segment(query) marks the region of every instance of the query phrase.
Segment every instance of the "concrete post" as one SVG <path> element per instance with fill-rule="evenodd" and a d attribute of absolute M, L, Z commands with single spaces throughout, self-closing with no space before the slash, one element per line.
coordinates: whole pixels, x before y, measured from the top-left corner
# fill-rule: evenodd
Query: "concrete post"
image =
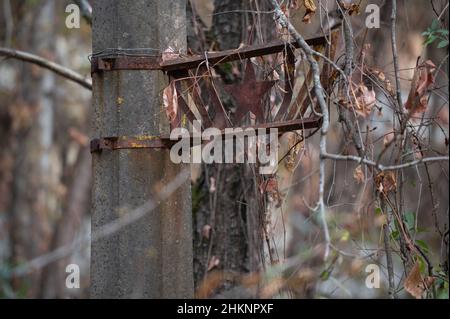
<path fill-rule="evenodd" d="M 126 227 L 114 235 L 92 244 L 91 267 L 91 298 L 193 298 L 191 198 L 190 186 L 188 182 L 156 209 L 134 224 Z M 108 150 L 93 155 L 92 233 L 100 227 L 148 201 L 157 190 L 158 185 L 162 187 L 173 179 L 185 167 L 171 163 L 168 150 Z M 168 134 L 168 125 L 163 109 L 162 92 L 167 80 L 161 71 L 112 71 L 93 75 L 93 137 L 151 135 Z M 97 0 L 93 3 L 93 53 L 110 48 L 150 48 L 164 50 L 170 46 L 176 50 L 186 48 L 185 0 Z"/>

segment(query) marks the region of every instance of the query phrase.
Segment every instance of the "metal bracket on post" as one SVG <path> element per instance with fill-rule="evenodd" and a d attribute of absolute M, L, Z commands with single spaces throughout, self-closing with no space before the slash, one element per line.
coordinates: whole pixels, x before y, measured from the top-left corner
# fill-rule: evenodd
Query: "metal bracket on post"
<path fill-rule="evenodd" d="M 303 118 L 304 110 L 299 113 L 292 102 L 295 79 L 295 59 L 294 50 L 299 47 L 297 41 L 287 42 L 279 40 L 268 44 L 249 46 L 234 50 L 205 53 L 204 55 L 182 56 L 167 60 L 163 59 L 161 55 L 135 53 L 134 49 L 108 49 L 91 57 L 91 73 L 120 70 L 160 70 L 169 75 L 169 79 L 174 85 L 178 103 L 178 116 L 170 122 L 172 129 L 181 123 L 182 115 L 192 123 L 196 118 L 183 96 L 180 81 L 187 81 L 189 89 L 184 91 L 189 92 L 205 127 L 215 127 L 221 130 L 221 136 L 226 138 L 224 128 L 240 127 L 239 124 L 249 111 L 255 115 L 257 124 L 240 128 L 265 129 L 276 128 L 279 134 L 291 131 L 302 130 L 321 127 L 322 119 L 312 113 L 310 118 Z M 251 58 L 273 54 L 284 52 L 285 58 L 284 67 L 285 72 L 284 87 L 284 97 L 278 112 L 274 116 L 274 122 L 264 123 L 265 117 L 260 103 L 264 96 L 272 87 L 276 81 L 257 81 Z M 213 67 L 226 62 L 241 61 L 248 58 L 244 79 L 242 83 L 231 85 L 224 85 L 224 89 L 237 103 L 237 110 L 232 121 L 221 104 L 221 100 L 210 75 L 209 66 Z M 177 141 L 165 136 L 147 136 L 123 137 L 108 137 L 98 138 L 91 141 L 91 153 L 98 152 L 104 150 L 135 149 L 156 149 L 171 148 Z M 214 114 L 213 118 L 201 99 L 199 81 L 206 81 L 207 87 L 211 97 Z M 316 37 L 306 40 L 309 45 L 325 48 L 327 44 L 326 37 Z M 301 109 L 313 104 L 313 100 L 304 99 Z M 301 89 L 307 92 L 308 88 L 306 77 Z M 332 54 L 335 43 L 330 43 Z M 200 74 L 194 74 L 192 69 L 196 69 Z"/>
<path fill-rule="evenodd" d="M 170 148 L 182 139 L 172 139 L 168 136 L 122 136 L 120 137 L 107 137 L 92 139 L 90 145 L 91 153 L 101 152 L 103 150 L 140 149 L 164 149 Z M 301 119 L 256 125 L 242 127 L 243 131 L 249 128 L 254 129 L 257 135 L 261 129 L 266 133 L 270 133 L 270 129 L 277 129 L 278 134 L 282 134 L 291 131 L 309 129 L 321 127 L 322 122 L 322 118 L 313 117 L 315 118 Z M 233 132 L 226 132 L 225 130 L 221 130 L 220 134 L 221 138 L 233 137 L 235 133 Z M 194 138 L 191 134 L 190 139 L 191 147 L 193 144 Z"/>
<path fill-rule="evenodd" d="M 104 71 L 125 70 L 161 70 L 161 58 L 158 56 L 135 56 L 119 55 L 115 56 L 105 56 L 99 57 L 93 56 L 91 59 L 91 74 Z"/>

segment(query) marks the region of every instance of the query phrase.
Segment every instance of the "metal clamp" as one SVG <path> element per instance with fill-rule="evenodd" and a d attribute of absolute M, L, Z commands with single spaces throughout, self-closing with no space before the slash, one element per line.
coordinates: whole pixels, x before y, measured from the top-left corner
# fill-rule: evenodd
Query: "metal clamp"
<path fill-rule="evenodd" d="M 93 139 L 90 144 L 91 153 L 100 152 L 103 150 L 109 150 L 132 149 L 150 149 L 152 148 L 159 149 L 169 148 L 178 141 L 176 140 L 171 140 L 167 137 L 149 136 L 137 136 L 133 137 L 125 136 L 119 137 L 106 137 Z"/>
<path fill-rule="evenodd" d="M 132 136 L 106 137 L 93 139 L 90 144 L 91 153 L 101 152 L 103 150 L 139 149 L 168 149 L 181 140 L 181 137 L 177 139 L 172 139 L 168 136 Z M 249 128 L 254 129 L 258 134 L 260 130 L 265 130 L 266 134 L 271 129 L 277 129 L 278 135 L 291 131 L 317 128 L 322 125 L 322 118 L 312 118 L 291 120 L 274 123 L 268 123 L 242 127 L 242 132 Z M 232 137 L 235 133 L 232 131 L 228 132 L 222 129 L 220 135 L 224 138 Z M 191 146 L 193 143 L 194 139 L 191 134 L 190 139 Z"/>
<path fill-rule="evenodd" d="M 118 56 L 96 57 L 91 57 L 91 74 L 101 71 L 126 70 L 161 70 L 161 58 L 158 56 L 122 56 Z"/>

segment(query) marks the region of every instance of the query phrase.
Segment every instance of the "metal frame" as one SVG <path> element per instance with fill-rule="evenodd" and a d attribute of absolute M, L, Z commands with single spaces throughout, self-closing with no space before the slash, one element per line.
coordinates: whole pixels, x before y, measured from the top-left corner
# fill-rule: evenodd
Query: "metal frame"
<path fill-rule="evenodd" d="M 247 59 L 254 57 L 263 56 L 281 52 L 285 53 L 285 93 L 279 110 L 275 117 L 275 122 L 269 123 L 260 123 L 256 125 L 243 127 L 242 128 L 264 129 L 277 128 L 280 134 L 290 131 L 317 128 L 321 126 L 322 120 L 319 116 L 303 119 L 293 119 L 285 121 L 284 117 L 298 114 L 290 110 L 295 82 L 295 62 L 294 49 L 299 47 L 296 41 L 286 42 L 279 40 L 269 44 L 250 46 L 238 49 L 176 58 L 171 60 L 163 61 L 162 56 L 148 56 L 126 55 L 118 53 L 109 55 L 95 56 L 91 57 L 91 72 L 95 73 L 119 70 L 160 70 L 168 74 L 170 82 L 174 81 L 178 99 L 179 113 L 176 120 L 171 123 L 171 127 L 177 127 L 181 120 L 181 115 L 185 115 L 188 120 L 192 122 L 195 117 L 181 93 L 181 81 L 188 81 L 191 87 L 190 93 L 201 116 L 205 128 L 214 125 L 220 129 L 222 137 L 226 137 L 224 128 L 234 127 L 228 120 L 218 95 L 213 84 L 208 86 L 211 98 L 211 105 L 214 109 L 216 114 L 215 118 L 211 119 L 206 109 L 202 104 L 200 95 L 197 91 L 197 80 L 192 80 L 192 68 L 206 72 L 210 71 L 204 67 L 206 61 L 208 65 L 214 66 L 222 63 Z M 134 149 L 153 149 L 170 148 L 179 140 L 172 140 L 167 136 L 148 136 L 124 137 L 108 137 L 91 140 L 91 152 L 99 152 L 103 150 Z M 235 92 L 231 95 L 237 97 L 235 101 L 261 100 L 265 92 L 261 89 L 260 96 L 254 92 Z M 244 79 L 244 83 L 231 86 L 226 90 L 240 90 L 239 86 L 246 85 L 253 87 L 263 86 L 267 88 L 269 81 L 257 82 L 253 74 L 248 80 Z M 326 37 L 316 37 L 306 40 L 309 45 L 327 47 Z M 303 83 L 302 89 L 308 91 L 310 98 L 315 93 L 307 87 L 307 83 Z M 328 82 L 330 74 L 322 74 L 322 80 Z M 332 43 L 331 55 L 334 55 L 335 48 Z M 302 105 L 302 109 L 306 109 L 307 105 Z M 337 39 L 335 34 L 331 39 Z M 248 66 L 246 72 L 255 72 L 252 70 L 248 71 Z M 244 94 L 254 94 L 248 97 Z"/>

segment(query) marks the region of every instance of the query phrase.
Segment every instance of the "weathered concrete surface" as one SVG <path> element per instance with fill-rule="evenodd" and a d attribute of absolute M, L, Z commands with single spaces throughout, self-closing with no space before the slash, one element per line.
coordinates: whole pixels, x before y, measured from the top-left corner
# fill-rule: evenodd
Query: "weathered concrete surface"
<path fill-rule="evenodd" d="M 113 236 L 92 244 L 91 269 L 91 298 L 193 298 L 191 196 L 189 181 L 155 210 L 136 223 L 125 228 Z M 168 150 L 122 150 L 118 151 L 104 151 L 99 154 L 93 154 L 93 165 L 92 232 L 126 212 L 146 202 L 155 191 L 155 185 L 165 185 L 175 177 L 184 167 L 171 163 Z M 162 106 L 162 92 L 166 79 L 160 71 L 115 71 L 93 76 L 93 137 L 129 135 L 156 135 L 169 132 Z M 154 48 L 163 50 L 169 46 L 182 50 L 186 48 L 185 0 L 95 0 L 93 4 L 93 53 L 109 48 Z"/>

